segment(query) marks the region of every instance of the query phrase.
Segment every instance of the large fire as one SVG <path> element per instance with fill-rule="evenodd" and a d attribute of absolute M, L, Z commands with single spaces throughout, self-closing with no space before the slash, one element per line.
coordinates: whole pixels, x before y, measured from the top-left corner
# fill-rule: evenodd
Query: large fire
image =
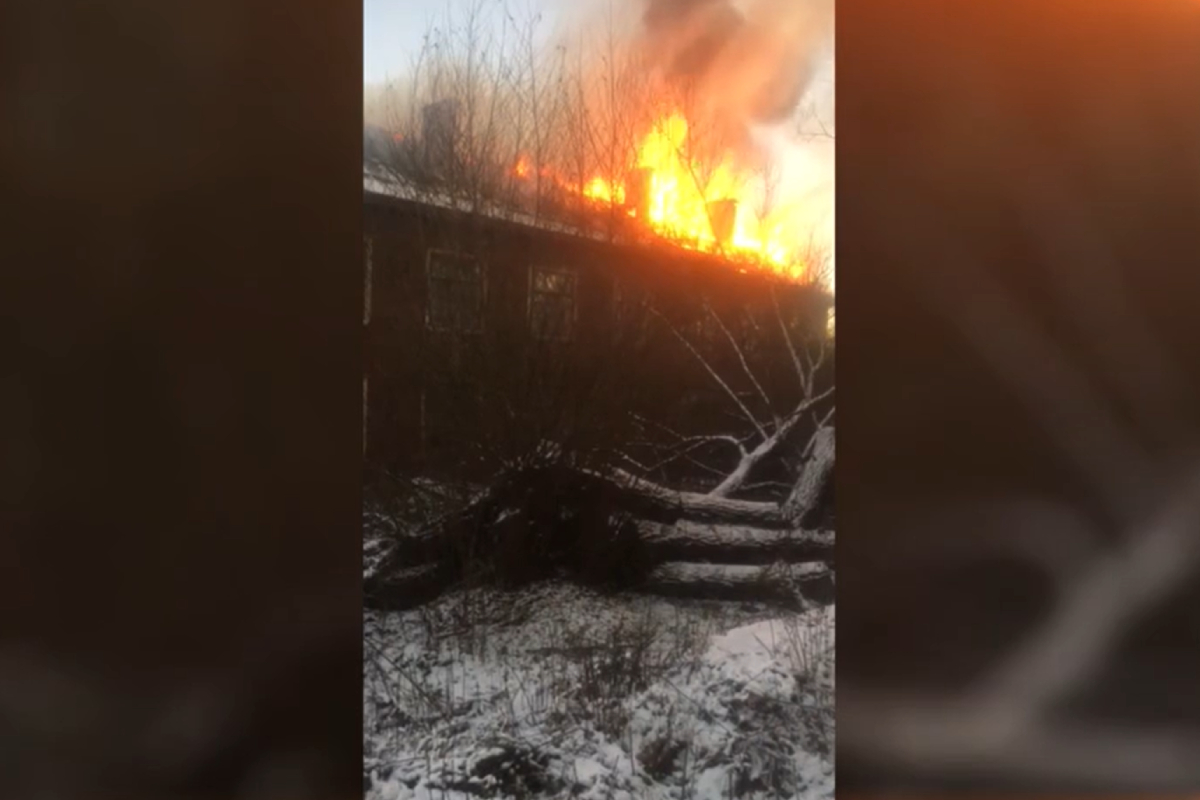
<path fill-rule="evenodd" d="M 696 164 L 685 156 L 685 144 L 688 134 L 688 121 L 678 112 L 660 119 L 643 137 L 637 149 L 637 187 L 626 181 L 593 177 L 582 185 L 559 179 L 555 182 L 598 204 L 619 206 L 630 217 L 639 218 L 657 235 L 690 249 L 718 253 L 799 280 L 805 273 L 799 233 L 803 226 L 795 204 L 781 204 L 762 213 L 762 177 L 738 165 L 732 156 Z M 533 173 L 528 160 L 522 156 L 512 170 L 514 176 L 527 181 Z"/>

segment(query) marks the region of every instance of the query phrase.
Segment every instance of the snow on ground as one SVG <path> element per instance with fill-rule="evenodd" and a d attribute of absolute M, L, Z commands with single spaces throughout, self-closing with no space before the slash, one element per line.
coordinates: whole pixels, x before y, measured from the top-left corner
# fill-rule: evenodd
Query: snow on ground
<path fill-rule="evenodd" d="M 785 617 L 764 608 L 599 594 L 565 584 L 547 583 L 517 593 L 477 592 L 452 594 L 425 608 L 403 613 L 366 615 L 364 682 L 365 789 L 368 800 L 449 800 L 484 797 L 618 799 L 832 798 L 833 792 L 833 609 Z"/>

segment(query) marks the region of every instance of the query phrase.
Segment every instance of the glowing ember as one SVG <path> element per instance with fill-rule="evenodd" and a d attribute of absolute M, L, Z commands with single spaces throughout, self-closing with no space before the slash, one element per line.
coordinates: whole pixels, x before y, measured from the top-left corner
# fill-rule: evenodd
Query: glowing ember
<path fill-rule="evenodd" d="M 689 123 L 680 113 L 662 118 L 643 138 L 637 152 L 636 168 L 645 176 L 638 192 L 629 192 L 625 183 L 596 176 L 581 186 L 555 177 L 556 184 L 595 202 L 620 206 L 632 218 L 644 213 L 646 223 L 657 234 L 686 248 L 724 254 L 793 278 L 801 278 L 806 270 L 800 255 L 802 221 L 796 207 L 784 205 L 759 218 L 754 211 L 763 188 L 753 173 L 740 169 L 731 157 L 707 164 L 693 163 L 685 157 Z M 528 160 L 522 156 L 512 170 L 516 177 L 526 179 L 533 173 Z M 702 174 L 707 178 L 702 186 L 698 178 Z M 541 174 L 554 174 L 543 167 Z"/>

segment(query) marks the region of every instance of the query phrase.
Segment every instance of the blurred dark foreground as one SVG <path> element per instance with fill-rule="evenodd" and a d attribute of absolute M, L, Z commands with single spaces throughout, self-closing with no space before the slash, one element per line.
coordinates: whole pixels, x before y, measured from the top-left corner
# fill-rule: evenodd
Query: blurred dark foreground
<path fill-rule="evenodd" d="M 97 4 L 62 0 L 7 3 L 0 15 L 0 184 L 4 192 L 0 229 L 0 754 L 0 794 L 6 797 L 207 796 L 352 797 L 360 794 L 359 353 L 357 262 L 360 244 L 361 13 L 357 5 L 303 10 L 239 2 Z"/>
<path fill-rule="evenodd" d="M 838 780 L 842 791 L 1035 792 L 1182 792 L 1200 786 L 1200 569 L 1200 299 L 1200 5 L 1190 0 L 895 0 L 838 0 L 838 517 L 839 521 Z"/>

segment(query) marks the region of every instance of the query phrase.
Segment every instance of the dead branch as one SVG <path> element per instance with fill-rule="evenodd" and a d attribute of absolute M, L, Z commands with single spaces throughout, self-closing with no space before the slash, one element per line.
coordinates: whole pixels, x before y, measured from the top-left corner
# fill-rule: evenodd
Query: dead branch
<path fill-rule="evenodd" d="M 770 422 L 761 421 L 713 365 L 687 337 L 658 311 L 651 309 L 712 379 L 759 435 L 761 441 L 753 448 L 748 450 L 743 442 L 738 442 L 740 458 L 737 464 L 709 493 L 714 497 L 729 497 L 744 486 L 755 468 L 766 459 L 776 454 L 809 410 L 833 396 L 834 387 L 813 395 L 815 374 L 824 364 L 824 349 L 822 344 L 817 357 L 809 357 L 807 369 L 802 365 L 776 300 L 773 296 L 776 313 L 800 380 L 803 391 L 802 397 L 788 415 L 782 418 L 773 414 Z M 706 306 L 706 311 L 719 325 L 745 373 L 769 412 L 771 404 L 766 392 L 750 367 L 743 350 L 719 316 Z"/>
<path fill-rule="evenodd" d="M 580 503 L 603 501 L 605 513 L 621 514 L 650 523 L 674 525 L 683 520 L 702 525 L 748 526 L 768 531 L 789 529 L 791 524 L 777 504 L 717 497 L 701 493 L 677 491 L 617 469 L 605 473 L 582 468 L 556 467 L 521 471 L 502 477 L 485 493 L 454 512 L 443 515 L 417 530 L 395 538 L 392 548 L 380 561 L 379 572 L 384 573 L 415 564 L 432 563 L 452 557 L 460 537 L 494 523 L 505 514 L 514 512 L 531 493 L 552 488 L 566 499 L 566 491 Z"/>
<path fill-rule="evenodd" d="M 787 528 L 789 523 L 776 503 L 740 500 L 693 492 L 676 491 L 618 470 L 610 478 L 596 476 L 597 480 L 608 482 L 635 499 L 638 506 L 651 513 L 648 517 L 671 522 L 684 518 L 703 523 L 754 525 L 770 529 Z"/>
<path fill-rule="evenodd" d="M 760 462 L 776 453 L 802 419 L 804 414 L 819 403 L 831 397 L 834 391 L 832 387 L 816 396 L 802 400 L 789 416 L 780 422 L 772 433 L 757 446 L 742 457 L 737 466 L 710 494 L 715 497 L 726 497 L 741 488 L 749 477 L 752 471 Z M 832 461 L 828 467 L 832 469 Z"/>
<path fill-rule="evenodd" d="M 750 367 L 742 348 L 718 314 L 706 303 L 705 310 L 720 328 L 739 361 L 743 371 L 755 389 L 765 408 L 769 410 L 773 407 L 771 401 L 754 372 Z M 777 415 L 775 419 L 777 426 L 779 421 Z"/>
<path fill-rule="evenodd" d="M 738 394 L 734 391 L 718 372 L 700 352 L 698 348 L 658 311 L 651 306 L 651 311 L 665 324 L 676 338 L 700 364 L 706 372 L 730 399 L 746 419 L 764 440 L 769 435 L 763 424 L 759 420 L 749 409 Z"/>
<path fill-rule="evenodd" d="M 807 562 L 833 563 L 833 532 L 796 529 L 777 505 L 676 491 L 618 471 L 606 473 L 565 464 L 521 468 L 498 478 L 488 491 L 412 535 L 394 534 L 384 555 L 375 554 L 363 584 L 372 604 L 392 608 L 412 597 L 427 598 L 469 577 L 476 567 L 531 579 L 564 568 L 579 571 L 584 581 L 640 586 L 643 579 L 666 591 L 684 582 L 697 592 L 715 582 L 723 585 L 722 591 L 749 597 L 757 583 L 750 577 L 768 575 L 755 565 L 771 564 L 776 571 Z M 725 565 L 728 571 L 703 571 L 685 581 L 670 571 L 653 576 L 658 566 L 670 562 Z M 778 596 L 777 588 L 765 587 L 767 599 Z"/>

